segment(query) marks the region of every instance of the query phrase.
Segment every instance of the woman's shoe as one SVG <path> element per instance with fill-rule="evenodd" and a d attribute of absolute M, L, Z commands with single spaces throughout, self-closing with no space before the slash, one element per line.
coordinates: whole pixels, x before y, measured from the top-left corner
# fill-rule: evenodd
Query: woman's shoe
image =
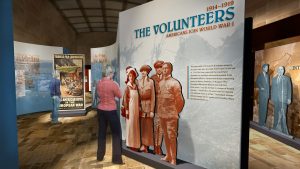
<path fill-rule="evenodd" d="M 148 153 L 148 147 L 143 145 L 142 146 L 139 150 L 142 152 Z"/>

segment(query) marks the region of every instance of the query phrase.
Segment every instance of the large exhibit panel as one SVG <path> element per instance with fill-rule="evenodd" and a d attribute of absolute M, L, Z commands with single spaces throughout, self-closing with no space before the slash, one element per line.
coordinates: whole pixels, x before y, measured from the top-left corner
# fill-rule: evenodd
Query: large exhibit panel
<path fill-rule="evenodd" d="M 300 108 L 299 101 L 300 79 L 300 60 L 299 56 L 300 52 L 300 42 L 297 42 L 258 51 L 255 52 L 255 80 L 256 86 L 254 90 L 254 94 L 253 121 L 267 130 L 282 134 L 283 137 L 287 138 L 291 138 L 297 141 L 299 146 L 300 131 L 299 127 L 300 123 L 300 117 L 299 112 Z M 261 78 L 263 74 L 265 65 L 269 66 L 266 72 L 266 83 L 262 84 Z M 280 74 L 279 70 L 281 66 L 284 70 L 283 75 L 279 78 Z M 268 95 L 265 97 L 262 95 Z"/>
<path fill-rule="evenodd" d="M 158 0 L 120 13 L 119 28 L 120 74 L 121 90 L 125 91 L 126 69 L 129 65 L 136 69 L 140 75 L 137 79 L 141 79 L 140 67 L 145 64 L 152 67 L 149 77 L 155 74 L 154 63 L 158 60 L 172 63 L 173 67 L 172 77 L 180 83 L 185 106 L 179 115 L 178 132 L 178 143 L 177 158 L 181 159 L 206 168 L 240 168 L 241 134 L 241 109 L 242 91 L 244 28 L 244 1 L 204 0 Z M 127 137 L 125 120 L 121 119 L 123 140 Z M 156 100 L 156 107 L 159 107 L 162 101 Z"/>
<path fill-rule="evenodd" d="M 119 65 L 118 52 L 118 48 L 117 43 L 114 44 L 109 46 L 96 48 L 91 48 L 91 89 L 93 102 L 92 103 L 92 107 L 96 109 L 97 103 L 95 99 L 96 95 L 95 97 L 96 86 L 98 81 L 101 80 L 104 75 L 105 74 L 103 74 L 107 65 L 111 65 L 115 70 L 114 81 L 120 82 L 119 81 Z"/>
<path fill-rule="evenodd" d="M 52 77 L 53 67 L 53 58 L 54 54 L 59 54 L 63 52 L 63 48 L 61 47 L 46 46 L 27 43 L 19 42 L 14 41 L 14 45 L 15 65 L 16 87 L 16 95 L 17 115 L 31 113 L 35 112 L 48 111 L 52 109 L 52 105 L 49 86 L 49 83 Z"/>

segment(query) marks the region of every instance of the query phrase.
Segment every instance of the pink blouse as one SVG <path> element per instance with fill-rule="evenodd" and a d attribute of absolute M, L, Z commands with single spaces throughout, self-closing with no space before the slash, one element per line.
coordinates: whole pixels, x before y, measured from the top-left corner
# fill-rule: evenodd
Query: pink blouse
<path fill-rule="evenodd" d="M 100 99 L 99 103 L 97 108 L 105 111 L 109 111 L 116 110 L 116 104 L 115 97 L 121 98 L 122 96 L 120 89 L 118 84 L 112 80 L 106 77 L 104 78 L 98 82 L 97 86 L 97 90 L 98 96 Z"/>

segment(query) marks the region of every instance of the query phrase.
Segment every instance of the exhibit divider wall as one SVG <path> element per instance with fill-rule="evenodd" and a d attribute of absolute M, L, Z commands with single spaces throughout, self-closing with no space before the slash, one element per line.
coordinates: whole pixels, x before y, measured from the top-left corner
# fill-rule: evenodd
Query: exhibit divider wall
<path fill-rule="evenodd" d="M 16 105 L 15 82 L 14 60 L 13 37 L 13 13 L 12 0 L 1 0 L 0 3 L 0 60 L 0 88 L 1 92 L 0 103 L 1 111 L 0 118 L 1 116 L 0 129 L 0 133 L 1 137 L 0 142 L 0 168 L 19 169 L 18 152 L 17 127 L 16 112 Z"/>
<path fill-rule="evenodd" d="M 241 163 L 241 159 L 246 157 L 241 155 L 242 142 L 249 142 L 242 139 L 242 102 L 244 47 L 244 21 L 245 1 L 226 0 L 188 0 L 184 1 L 178 0 L 156 0 L 120 13 L 118 34 L 119 38 L 120 72 L 120 84 L 125 96 L 125 100 L 122 105 L 126 111 L 126 115 L 121 119 L 123 139 L 127 147 L 136 148 L 146 144 L 155 149 L 158 145 L 155 140 L 161 136 L 160 132 L 156 132 L 156 127 L 163 131 L 163 151 L 167 156 L 166 161 L 174 164 L 173 158 L 177 158 L 205 168 L 247 168 L 248 164 Z M 146 127 L 155 130 L 152 136 L 143 134 L 147 131 Z M 153 139 L 155 143 L 146 143 L 149 137 Z"/>
<path fill-rule="evenodd" d="M 104 75 L 104 72 L 107 65 L 109 65 L 113 67 L 115 71 L 114 78 L 113 80 L 119 83 L 119 64 L 118 49 L 118 45 L 119 44 L 115 43 L 114 44 L 109 46 L 96 48 L 91 48 L 91 85 L 92 101 L 92 107 L 96 109 L 98 100 L 96 94 L 96 87 L 99 80 L 101 80 Z"/>
<path fill-rule="evenodd" d="M 14 44 L 15 75 L 16 79 L 16 101 L 17 115 L 19 115 L 37 112 L 48 111 L 52 109 L 52 103 L 50 94 L 50 90 L 49 86 L 53 71 L 53 60 L 54 54 L 60 54 L 64 52 L 62 47 L 47 46 L 28 43 L 19 42 L 15 41 Z"/>
<path fill-rule="evenodd" d="M 300 42 L 288 43 L 287 39 L 287 44 L 274 47 L 268 49 L 260 50 L 255 52 L 254 79 L 255 83 L 254 94 L 253 117 L 252 127 L 285 143 L 295 148 L 300 149 L 300 117 L 299 113 L 300 107 L 299 101 L 300 99 L 299 95 L 300 87 L 300 57 L 299 59 L 300 51 Z"/>
<path fill-rule="evenodd" d="M 84 83 L 85 83 L 84 79 L 85 77 L 84 73 L 85 69 L 85 56 L 82 54 L 54 54 L 54 71 L 59 75 L 60 84 L 61 98 L 59 108 L 59 114 L 62 116 L 66 116 L 81 115 L 86 113 L 85 106 L 85 88 Z"/>

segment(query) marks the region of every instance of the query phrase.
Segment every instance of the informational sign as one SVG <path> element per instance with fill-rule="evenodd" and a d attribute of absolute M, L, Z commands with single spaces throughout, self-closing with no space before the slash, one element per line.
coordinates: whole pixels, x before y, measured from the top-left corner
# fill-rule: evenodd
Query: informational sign
<path fill-rule="evenodd" d="M 128 66 L 135 68 L 139 74 L 138 81 L 142 78 L 141 67 L 148 64 L 152 69 L 148 77 L 157 74 L 156 79 L 161 79 L 163 83 L 159 84 L 159 88 L 165 89 L 155 92 L 161 94 L 160 99 L 156 100 L 157 114 L 166 122 L 176 127 L 176 121 L 168 121 L 163 113 L 168 113 L 161 104 L 170 107 L 173 100 L 175 104 L 178 93 L 182 92 L 184 103 L 183 110 L 179 110 L 180 104 L 174 105 L 170 111 L 177 110 L 179 114 L 177 146 L 177 158 L 207 168 L 229 168 L 233 169 L 240 168 L 241 150 L 242 94 L 243 57 L 244 41 L 244 21 L 245 1 L 229 0 L 156 0 L 120 13 L 119 20 L 119 26 L 120 76 L 121 88 L 124 92 L 128 85 L 124 83 L 128 77 Z M 164 65 L 162 76 L 157 73 L 157 61 L 168 62 L 172 64 L 172 68 L 168 65 Z M 127 138 L 126 127 L 130 126 L 121 119 L 123 139 Z M 176 138 L 176 133 L 171 135 L 167 127 L 164 137 Z M 171 70 L 172 78 L 167 74 Z M 166 147 L 165 142 L 161 146 Z"/>
<path fill-rule="evenodd" d="M 85 109 L 84 85 L 84 55 L 78 54 L 55 54 L 54 57 L 54 67 L 55 71 L 59 72 L 60 79 L 61 83 L 60 90 L 61 88 L 61 100 L 60 107 L 59 109 L 63 111 L 70 110 L 74 110 Z"/>
<path fill-rule="evenodd" d="M 16 82 L 16 95 L 17 97 L 21 97 L 26 96 L 25 91 L 25 75 L 24 70 L 15 70 Z"/>
<path fill-rule="evenodd" d="M 27 43 L 19 42 L 14 41 L 14 46 L 15 67 L 16 85 L 16 95 L 17 115 L 44 111 L 48 111 L 52 109 L 52 104 L 49 87 L 50 81 L 52 77 L 53 65 L 53 55 L 58 54 L 63 52 L 63 48 L 61 47 L 39 45 Z"/>

